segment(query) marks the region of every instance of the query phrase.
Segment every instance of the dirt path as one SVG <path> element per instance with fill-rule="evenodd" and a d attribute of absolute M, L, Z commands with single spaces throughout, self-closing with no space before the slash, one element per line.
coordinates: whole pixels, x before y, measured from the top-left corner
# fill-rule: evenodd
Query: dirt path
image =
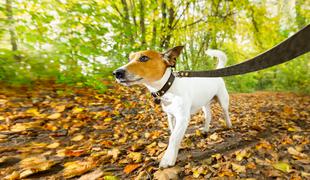
<path fill-rule="evenodd" d="M 24 88 L 12 88 L 1 86 L 0 93 L 0 179 L 8 178 L 15 179 L 23 178 L 40 179 L 62 179 L 66 178 L 97 179 L 126 179 L 133 178 L 150 179 L 157 170 L 159 160 L 167 146 L 169 134 L 165 115 L 159 106 L 154 105 L 148 92 L 138 87 L 132 88 L 122 87 L 114 84 L 109 87 L 109 91 L 105 94 L 99 94 L 92 90 L 83 88 L 71 88 L 58 85 L 42 83 L 30 89 Z M 287 93 L 258 92 L 246 94 L 232 94 L 230 112 L 233 125 L 233 129 L 226 129 L 220 107 L 215 103 L 212 107 L 212 114 L 211 131 L 207 134 L 202 133 L 199 129 L 203 124 L 203 117 L 201 112 L 193 116 L 180 150 L 177 166 L 181 167 L 180 178 L 187 179 L 196 178 L 200 179 L 225 177 L 266 179 L 279 177 L 281 179 L 305 179 L 310 178 L 310 147 L 309 143 L 310 129 L 310 96 L 305 96 Z"/>

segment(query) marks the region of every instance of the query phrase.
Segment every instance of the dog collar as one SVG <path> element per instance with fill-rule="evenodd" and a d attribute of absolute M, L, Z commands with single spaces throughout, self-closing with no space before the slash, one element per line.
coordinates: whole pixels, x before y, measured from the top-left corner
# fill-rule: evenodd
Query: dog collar
<path fill-rule="evenodd" d="M 154 101 L 156 104 L 160 104 L 161 100 L 160 97 L 161 97 L 169 90 L 173 83 L 175 79 L 175 77 L 172 72 L 171 72 L 170 76 L 167 81 L 164 85 L 160 90 L 156 92 L 152 92 L 151 95 L 153 96 L 154 100 Z"/>

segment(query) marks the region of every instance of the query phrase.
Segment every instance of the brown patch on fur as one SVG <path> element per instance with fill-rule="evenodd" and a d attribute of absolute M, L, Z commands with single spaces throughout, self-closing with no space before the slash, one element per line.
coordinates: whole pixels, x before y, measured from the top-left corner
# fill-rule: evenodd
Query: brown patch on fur
<path fill-rule="evenodd" d="M 161 53 L 155 51 L 149 50 L 145 50 L 147 51 L 142 51 L 134 53 L 131 53 L 129 57 L 130 58 L 130 62 L 126 65 L 126 69 L 131 73 L 137 75 L 150 82 L 156 81 L 161 79 L 165 72 L 167 67 L 167 63 L 164 60 Z M 140 63 L 139 58 L 144 55 L 150 58 L 147 62 L 141 62 Z"/>

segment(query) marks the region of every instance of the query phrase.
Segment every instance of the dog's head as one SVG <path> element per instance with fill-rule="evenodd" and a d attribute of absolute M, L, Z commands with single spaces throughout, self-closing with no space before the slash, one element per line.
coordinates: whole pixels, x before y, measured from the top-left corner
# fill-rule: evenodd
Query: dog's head
<path fill-rule="evenodd" d="M 145 83 L 150 83 L 161 79 L 165 72 L 167 67 L 174 67 L 176 63 L 176 59 L 180 54 L 184 46 L 178 46 L 173 48 L 172 48 L 163 53 L 151 50 L 148 50 L 136 52 L 129 55 L 129 62 L 125 65 L 115 70 L 113 74 L 118 82 L 125 85 L 129 86 L 129 85 Z"/>

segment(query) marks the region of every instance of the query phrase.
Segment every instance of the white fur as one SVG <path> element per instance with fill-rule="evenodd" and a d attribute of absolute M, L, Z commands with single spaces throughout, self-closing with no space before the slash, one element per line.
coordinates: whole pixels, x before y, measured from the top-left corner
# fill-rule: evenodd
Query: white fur
<path fill-rule="evenodd" d="M 207 54 L 212 57 L 217 57 L 219 60 L 218 64 L 216 68 L 216 69 L 223 68 L 225 65 L 227 61 L 227 57 L 225 53 L 221 51 L 212 49 L 208 49 L 206 52 L 206 54 Z"/>
<path fill-rule="evenodd" d="M 160 163 L 160 167 L 166 167 L 175 165 L 180 145 L 190 120 L 190 115 L 195 113 L 202 108 L 205 118 L 205 124 L 203 129 L 208 132 L 209 128 L 209 125 L 211 121 L 211 116 L 210 105 L 211 101 L 216 95 L 224 112 L 224 116 L 227 126 L 231 128 L 231 124 L 228 111 L 229 103 L 229 96 L 222 78 L 180 78 L 176 77 L 174 82 L 170 89 L 162 96 L 162 104 L 163 110 L 168 114 L 168 123 L 171 134 L 168 147 Z M 155 82 L 149 83 L 145 83 L 146 87 L 152 92 L 155 92 L 162 88 L 170 76 L 171 69 L 167 68 L 165 73 L 161 79 Z M 217 57 L 219 61 L 217 68 L 221 68 L 225 65 L 227 57 L 222 51 L 216 50 L 208 50 L 207 52 L 209 55 Z"/>

